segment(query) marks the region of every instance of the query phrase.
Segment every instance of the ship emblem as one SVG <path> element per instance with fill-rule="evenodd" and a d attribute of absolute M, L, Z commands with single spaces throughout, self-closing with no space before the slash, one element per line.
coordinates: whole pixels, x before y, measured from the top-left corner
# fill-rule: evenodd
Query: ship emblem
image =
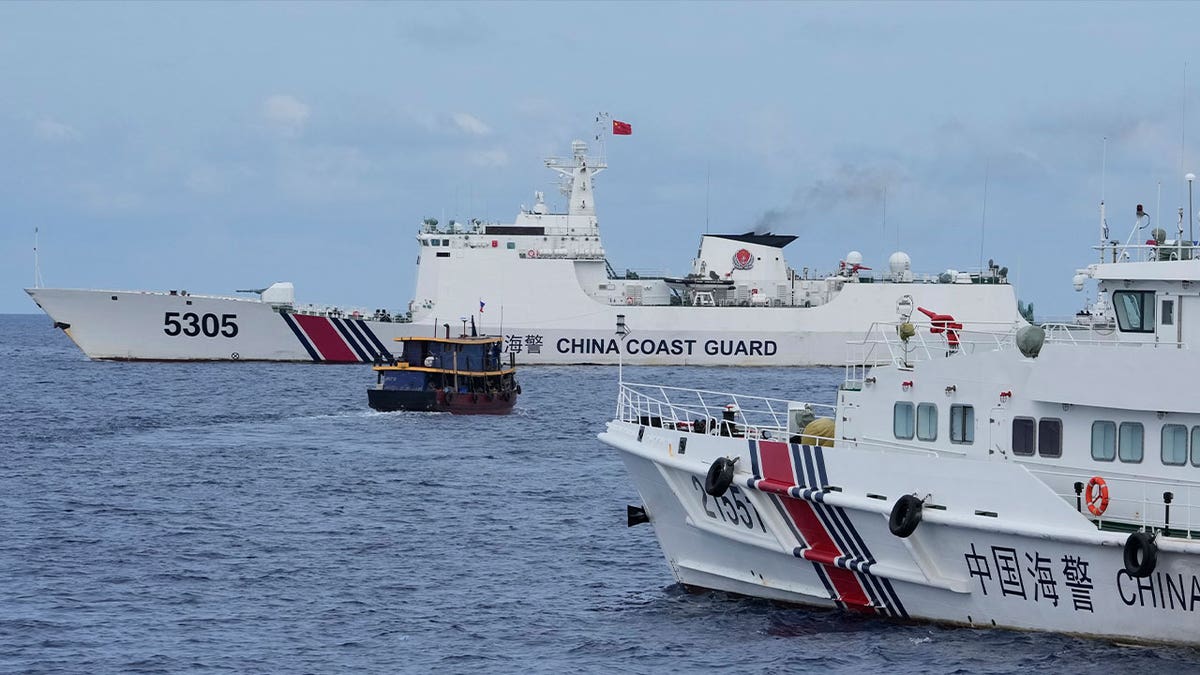
<path fill-rule="evenodd" d="M 743 248 L 736 251 L 733 256 L 733 265 L 735 269 L 742 270 L 748 270 L 752 268 L 754 264 L 754 257 L 747 249 Z"/>

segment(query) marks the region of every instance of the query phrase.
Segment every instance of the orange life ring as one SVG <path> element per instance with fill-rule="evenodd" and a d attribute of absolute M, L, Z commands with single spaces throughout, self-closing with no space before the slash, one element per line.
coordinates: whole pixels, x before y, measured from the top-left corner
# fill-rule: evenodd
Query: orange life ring
<path fill-rule="evenodd" d="M 528 258 L 537 258 L 538 254 L 537 250 L 531 249 L 527 251 L 526 256 Z"/>
<path fill-rule="evenodd" d="M 633 305 L 634 303 L 634 298 L 631 296 L 627 296 L 626 299 L 626 304 L 629 305 Z"/>
<path fill-rule="evenodd" d="M 1087 482 L 1085 494 L 1085 501 L 1090 512 L 1096 516 L 1101 516 L 1106 510 L 1110 501 L 1108 488 L 1103 478 L 1099 476 L 1094 476 Z"/>

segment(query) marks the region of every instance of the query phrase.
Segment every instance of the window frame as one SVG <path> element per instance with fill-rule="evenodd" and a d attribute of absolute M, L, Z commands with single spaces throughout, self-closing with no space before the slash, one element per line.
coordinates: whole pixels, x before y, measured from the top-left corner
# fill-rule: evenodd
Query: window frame
<path fill-rule="evenodd" d="M 1013 456 L 1030 457 L 1036 455 L 1037 445 L 1037 422 L 1036 418 L 1025 416 L 1012 417 L 1012 422 L 1011 429 L 1012 433 L 1011 442 L 1011 448 Z M 1017 446 L 1017 427 L 1018 423 L 1028 423 L 1030 434 L 1029 438 L 1028 451 L 1018 451 Z"/>
<path fill-rule="evenodd" d="M 1187 425 L 1179 424 L 1163 424 L 1160 433 L 1160 459 L 1163 465 L 1168 466 L 1184 466 L 1188 464 L 1190 456 L 1190 434 Z M 1182 461 L 1167 461 L 1166 451 L 1167 445 L 1166 441 L 1168 429 L 1179 429 L 1183 430 L 1183 456 Z"/>
<path fill-rule="evenodd" d="M 1118 327 L 1121 332 L 1140 333 L 1156 333 L 1156 315 L 1157 299 L 1154 291 L 1140 290 L 1118 290 L 1113 292 L 1113 305 Z M 1122 299 L 1127 296 L 1140 296 L 1139 308 L 1140 316 L 1139 324 L 1136 328 L 1130 322 L 1127 308 Z M 1148 307 L 1150 311 L 1148 316 L 1146 311 Z M 1149 295 L 1150 302 L 1146 302 Z"/>
<path fill-rule="evenodd" d="M 1115 421 L 1107 420 L 1097 420 L 1093 422 L 1091 429 L 1091 456 L 1094 461 L 1111 462 L 1116 462 L 1118 441 L 1117 430 L 1117 425 Z M 1111 429 L 1112 436 L 1111 455 L 1107 457 L 1099 457 L 1096 453 L 1096 431 L 1097 425 L 1108 425 Z"/>
<path fill-rule="evenodd" d="M 1175 321 L 1174 311 L 1175 305 L 1175 301 L 1173 297 L 1163 297 L 1160 303 L 1159 314 L 1161 325 L 1168 326 L 1175 326 Z"/>
<path fill-rule="evenodd" d="M 1118 460 L 1124 463 L 1142 463 L 1144 459 L 1144 450 L 1145 440 L 1144 425 L 1140 422 L 1121 422 L 1118 428 L 1117 443 L 1117 456 Z M 1140 443 L 1138 449 L 1138 455 L 1136 459 L 1126 459 L 1123 455 L 1122 432 L 1126 427 L 1138 429 L 1140 436 Z"/>
<path fill-rule="evenodd" d="M 1063 423 L 1061 418 L 1046 417 L 1038 419 L 1038 426 L 1036 442 L 1038 456 L 1050 458 L 1061 458 L 1063 445 Z M 1058 442 L 1054 454 L 1043 451 L 1043 442 L 1046 436 L 1043 426 L 1047 424 L 1054 425 L 1057 427 L 1057 438 Z"/>
<path fill-rule="evenodd" d="M 896 439 L 903 440 L 913 440 L 915 436 L 915 428 L 916 424 L 915 407 L 911 401 L 898 401 L 894 403 L 893 412 L 893 434 Z M 897 411 L 903 407 L 907 410 L 907 423 L 908 436 L 899 435 L 897 423 L 898 422 Z"/>
<path fill-rule="evenodd" d="M 914 424 L 917 440 L 928 442 L 936 441 L 938 436 L 938 407 L 936 403 L 928 402 L 920 402 L 916 407 L 915 423 Z M 932 435 L 927 437 L 921 434 L 922 426 L 921 420 L 922 418 L 922 410 L 932 410 Z"/>
<path fill-rule="evenodd" d="M 949 437 L 951 444 L 957 444 L 970 445 L 974 443 L 974 429 L 975 421 L 973 405 L 965 404 L 952 404 L 950 408 Z M 959 423 L 960 438 L 956 439 L 955 427 L 956 419 Z"/>

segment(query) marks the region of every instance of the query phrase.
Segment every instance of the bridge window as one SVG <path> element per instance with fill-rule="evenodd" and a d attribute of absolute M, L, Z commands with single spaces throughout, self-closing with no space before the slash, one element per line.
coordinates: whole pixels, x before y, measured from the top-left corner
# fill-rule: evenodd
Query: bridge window
<path fill-rule="evenodd" d="M 1126 332 L 1154 333 L 1155 329 L 1154 291 L 1122 291 L 1114 291 L 1114 304 L 1119 330 Z"/>
<path fill-rule="evenodd" d="M 937 437 L 937 408 L 936 404 L 930 403 L 920 403 L 917 408 L 916 433 L 918 439 L 924 441 L 934 441 Z"/>
<path fill-rule="evenodd" d="M 1095 421 L 1092 426 L 1092 433 L 1091 450 L 1093 459 L 1099 461 L 1111 461 L 1115 459 L 1116 451 L 1116 424 L 1111 421 Z"/>
<path fill-rule="evenodd" d="M 1036 429 L 1035 421 L 1033 418 L 1021 417 L 1013 418 L 1012 429 L 1012 451 L 1014 455 L 1032 456 L 1034 453 Z"/>
<path fill-rule="evenodd" d="M 1194 466 L 1200 466 L 1200 426 L 1193 426 L 1191 432 L 1191 464 Z"/>
<path fill-rule="evenodd" d="M 506 243 L 506 248 L 510 250 L 514 250 L 516 246 L 515 247 L 515 242 L 511 241 L 510 241 Z"/>
<path fill-rule="evenodd" d="M 1062 457 L 1062 420 L 1055 418 L 1044 418 L 1039 421 L 1037 438 L 1038 442 L 1038 455 L 1045 457 Z"/>
<path fill-rule="evenodd" d="M 1143 456 L 1143 447 L 1144 429 L 1141 423 L 1124 422 L 1120 424 L 1118 438 L 1118 457 L 1122 462 L 1141 463 Z"/>
<path fill-rule="evenodd" d="M 1162 427 L 1161 452 L 1161 459 L 1163 464 L 1170 465 L 1184 465 L 1188 458 L 1188 431 L 1185 425 L 1167 424 Z"/>
<path fill-rule="evenodd" d="M 911 440 L 914 435 L 914 407 L 912 403 L 908 402 L 897 402 L 894 406 L 894 436 L 898 439 Z"/>
<path fill-rule="evenodd" d="M 952 443 L 971 444 L 974 440 L 974 415 L 973 406 L 956 404 L 951 406 L 950 417 L 950 439 Z"/>

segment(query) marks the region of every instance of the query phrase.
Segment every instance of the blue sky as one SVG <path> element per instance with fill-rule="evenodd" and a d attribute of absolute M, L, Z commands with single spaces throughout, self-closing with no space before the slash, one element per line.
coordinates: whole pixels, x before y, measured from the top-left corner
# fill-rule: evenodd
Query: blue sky
<path fill-rule="evenodd" d="M 424 217 L 510 220 L 538 189 L 562 205 L 542 158 L 567 153 L 571 139 L 591 139 L 599 110 L 633 124 L 633 136 L 606 139 L 610 169 L 596 180 L 604 243 L 614 267 L 686 273 L 703 231 L 740 233 L 763 225 L 801 238 L 785 250 L 792 267 L 830 270 L 852 248 L 878 267 L 899 242 L 919 272 L 977 268 L 982 255 L 1010 268 L 1020 298 L 1034 302 L 1040 316 L 1071 314 L 1084 300 L 1069 287 L 1073 269 L 1093 260 L 1104 138 L 1108 139 L 1104 189 L 1113 234 L 1125 238 L 1139 201 L 1171 231 L 1188 198 L 1184 172 L 1200 170 L 1200 58 L 1187 65 L 1200 27 L 1200 5 L 1193 3 L 562 3 L 126 3 L 0 3 L 0 313 L 38 311 L 20 289 L 33 283 L 33 229 L 40 228 L 41 267 L 46 286 L 224 292 L 290 279 L 300 300 L 403 309 L 412 295 L 417 226 Z"/>

